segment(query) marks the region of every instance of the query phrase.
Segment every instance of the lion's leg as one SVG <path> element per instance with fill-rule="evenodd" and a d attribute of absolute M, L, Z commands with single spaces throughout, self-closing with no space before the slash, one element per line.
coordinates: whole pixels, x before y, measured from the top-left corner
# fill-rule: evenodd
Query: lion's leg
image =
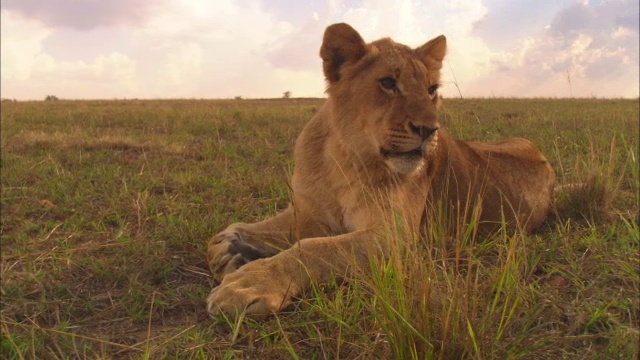
<path fill-rule="evenodd" d="M 281 310 L 290 304 L 293 298 L 309 287 L 312 280 L 319 284 L 326 283 L 334 276 L 343 276 L 354 265 L 365 267 L 369 265 L 369 257 L 386 254 L 383 238 L 370 229 L 332 237 L 312 238 L 301 240 L 290 248 L 272 257 L 258 260 L 250 263 L 225 277 L 220 285 L 213 289 L 207 300 L 209 312 L 214 315 L 221 313 L 233 315 L 237 312 L 245 311 L 249 316 L 260 317 Z"/>
<path fill-rule="evenodd" d="M 298 239 L 316 236 L 325 235 L 321 231 L 321 226 L 314 224 L 302 215 L 295 214 L 292 205 L 290 207 L 273 217 L 260 222 L 250 224 L 246 223 L 234 223 L 221 232 L 215 235 L 208 243 L 208 264 L 216 281 L 220 282 L 225 275 L 235 271 L 243 265 L 251 261 L 261 258 L 270 257 L 287 248 Z"/>

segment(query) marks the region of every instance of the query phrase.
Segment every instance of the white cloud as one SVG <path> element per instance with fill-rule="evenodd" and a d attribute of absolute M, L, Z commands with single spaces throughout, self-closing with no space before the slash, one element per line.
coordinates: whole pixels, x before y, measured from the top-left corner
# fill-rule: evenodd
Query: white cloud
<path fill-rule="evenodd" d="M 191 94 L 197 89 L 198 81 L 203 75 L 202 65 L 203 65 L 204 52 L 200 45 L 194 42 L 184 44 L 174 44 L 168 50 L 165 61 L 156 79 L 156 89 L 161 89 L 160 92 L 156 92 L 155 96 L 161 96 L 165 97 L 174 96 L 180 96 L 186 92 Z"/>
<path fill-rule="evenodd" d="M 278 77 L 265 59 L 266 54 L 277 41 L 292 30 L 291 26 L 284 22 L 278 21 L 270 14 L 266 13 L 256 4 L 241 9 L 234 1 L 227 0 L 213 2 L 204 0 L 190 1 L 173 0 L 167 7 L 156 13 L 135 35 L 136 41 L 148 47 L 147 60 L 153 64 L 153 70 L 145 81 L 153 85 L 152 97 L 211 97 L 254 96 L 278 96 L 281 92 L 276 86 L 279 81 Z"/>
<path fill-rule="evenodd" d="M 165 0 L 120 0 L 98 1 L 76 0 L 3 0 L 2 5 L 3 10 L 7 10 L 25 17 L 36 20 L 52 28 L 71 28 L 85 30 L 103 26 L 115 26 L 143 22 L 149 13 L 163 4 Z"/>
<path fill-rule="evenodd" d="M 39 54 L 41 54 L 42 48 L 41 43 L 43 39 L 50 35 L 52 31 L 36 21 L 23 19 L 23 18 L 5 11 L 1 11 L 0 16 L 1 22 L 0 35 L 1 57 L 0 62 L 2 79 L 21 81 L 29 79 L 33 67 Z"/>
<path fill-rule="evenodd" d="M 56 32 L 39 22 L 26 19 L 7 10 L 2 10 L 2 88 L 4 96 L 41 99 L 45 94 L 54 93 L 62 98 L 129 97 L 226 97 L 236 94 L 246 96 L 278 96 L 287 88 L 271 88 L 282 81 L 282 76 L 274 71 L 263 57 L 275 40 L 292 30 L 286 23 L 276 21 L 256 5 L 244 9 L 239 7 L 232 1 L 187 1 L 173 0 L 152 14 L 145 22 L 128 33 L 136 51 L 134 55 L 112 52 L 98 55 L 89 61 L 60 61 L 43 51 L 42 42 Z"/>
<path fill-rule="evenodd" d="M 125 55 L 113 53 L 106 56 L 98 56 L 93 62 L 87 63 L 82 61 L 74 62 L 57 61 L 47 54 L 39 54 L 34 62 L 28 82 L 3 80 L 3 92 L 16 92 L 19 98 L 42 98 L 47 94 L 54 94 L 62 98 L 114 98 L 131 97 L 136 94 L 136 85 L 134 80 L 136 68 L 135 63 Z"/>
<path fill-rule="evenodd" d="M 150 6 L 142 0 L 131 4 L 131 13 L 122 12 L 123 0 L 105 7 L 104 14 L 94 16 L 94 23 L 78 22 L 63 14 L 80 0 L 55 0 L 58 8 L 48 7 L 41 9 L 33 6 L 35 0 L 22 3 L 14 1 L 2 6 L 2 96 L 38 99 L 49 93 L 71 98 L 152 97 L 277 97 L 290 90 L 296 96 L 321 96 L 324 90 L 319 49 L 325 27 L 334 22 L 348 21 L 369 42 L 388 35 L 399 42 L 415 47 L 440 34 L 447 35 L 449 50 L 443 74 L 445 96 L 457 96 L 454 80 L 465 96 L 568 96 L 567 71 L 572 79 L 574 96 L 638 96 L 638 20 L 628 14 L 638 12 L 638 3 L 630 0 L 612 0 L 600 3 L 560 0 L 531 17 L 533 4 L 524 0 L 481 0 L 436 2 L 431 4 L 413 0 L 391 2 L 382 0 L 334 0 L 308 5 L 297 4 L 291 11 L 286 1 L 248 0 L 162 0 Z M 69 34 L 84 34 L 73 39 L 108 45 L 79 49 L 73 41 L 64 41 Z M 92 27 L 101 26 L 99 30 L 85 30 Z M 110 36 L 116 40 L 104 42 Z"/>
<path fill-rule="evenodd" d="M 317 74 L 321 72 L 321 62 L 318 54 L 325 27 L 335 22 L 346 22 L 353 26 L 367 42 L 383 37 L 390 37 L 399 42 L 416 47 L 441 34 L 446 34 L 449 46 L 448 61 L 451 65 L 444 68 L 444 83 L 454 81 L 451 69 L 455 69 L 455 76 L 458 80 L 475 77 L 484 73 L 495 55 L 484 44 L 480 38 L 469 35 L 473 23 L 483 17 L 486 11 L 480 0 L 464 1 L 442 2 L 428 6 L 423 3 L 409 0 L 392 2 L 381 0 L 364 0 L 356 7 L 348 8 L 343 1 L 330 1 L 323 13 L 313 13 L 300 28 L 290 32 L 267 57 L 274 66 L 294 70 L 310 71 Z M 453 95 L 456 90 L 454 86 L 444 87 L 444 95 Z"/>
<path fill-rule="evenodd" d="M 133 93 L 135 87 L 134 80 L 136 65 L 134 61 L 126 56 L 116 52 L 96 57 L 92 62 L 77 61 L 73 62 L 63 61 L 58 61 L 42 50 L 42 41 L 54 32 L 39 22 L 24 19 L 19 16 L 2 10 L 2 95 L 23 99 L 41 99 L 47 94 L 54 94 L 63 98 L 122 97 Z"/>
<path fill-rule="evenodd" d="M 489 89 L 493 96 L 578 96 L 582 97 L 597 96 L 613 97 L 626 96 L 638 96 L 638 29 L 628 27 L 629 21 L 621 21 L 630 12 L 637 11 L 637 2 L 623 1 L 611 1 L 597 4 L 585 2 L 570 4 L 559 10 L 550 21 L 550 25 L 531 32 L 531 36 L 509 49 L 502 58 L 496 58 L 486 75 L 472 79 L 466 88 L 473 94 L 483 95 L 481 91 Z"/>

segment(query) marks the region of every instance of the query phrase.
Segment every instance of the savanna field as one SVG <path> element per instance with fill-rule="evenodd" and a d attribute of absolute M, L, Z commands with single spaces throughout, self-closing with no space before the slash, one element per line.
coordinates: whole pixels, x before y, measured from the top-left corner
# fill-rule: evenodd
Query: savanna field
<path fill-rule="evenodd" d="M 558 194 L 556 208 L 543 227 L 533 234 L 501 233 L 478 240 L 471 230 L 452 238 L 440 238 L 414 248 L 399 246 L 385 264 L 373 264 L 369 272 L 355 275 L 345 283 L 316 287 L 287 311 L 262 321 L 207 316 L 204 302 L 213 284 L 205 262 L 206 240 L 232 222 L 254 222 L 285 208 L 291 196 L 286 180 L 292 170 L 292 146 L 303 126 L 320 107 L 321 99 L 281 99 L 273 100 L 169 100 L 1 102 L 1 315 L 0 358 L 5 359 L 454 359 L 638 359 L 640 332 L 639 99 L 445 99 L 440 110 L 441 124 L 459 139 L 489 141 L 517 135 L 531 139 L 551 161 L 562 189 Z"/>

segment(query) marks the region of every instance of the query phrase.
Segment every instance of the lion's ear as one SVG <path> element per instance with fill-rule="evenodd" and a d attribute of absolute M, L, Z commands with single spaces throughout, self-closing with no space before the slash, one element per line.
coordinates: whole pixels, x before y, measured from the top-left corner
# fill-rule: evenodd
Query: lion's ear
<path fill-rule="evenodd" d="M 446 52 L 446 39 L 444 35 L 441 35 L 433 39 L 416 49 L 416 53 L 421 57 L 427 69 L 434 70 L 438 70 L 442 68 L 442 62 L 445 56 Z"/>
<path fill-rule="evenodd" d="M 320 56 L 323 61 L 323 68 L 326 79 L 330 82 L 334 82 L 340 80 L 340 69 L 343 64 L 356 61 L 362 58 L 365 54 L 367 50 L 366 44 L 357 31 L 345 23 L 340 23 L 329 26 L 325 31 L 323 41 L 320 51 Z"/>

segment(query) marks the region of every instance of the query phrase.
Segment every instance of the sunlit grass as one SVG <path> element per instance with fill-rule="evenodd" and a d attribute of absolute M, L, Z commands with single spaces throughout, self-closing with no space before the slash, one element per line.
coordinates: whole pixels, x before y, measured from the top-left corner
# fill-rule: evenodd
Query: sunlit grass
<path fill-rule="evenodd" d="M 456 219 L 442 207 L 433 209 L 431 235 L 425 240 L 403 231 L 401 215 L 389 222 L 390 258 L 354 273 L 346 282 L 316 286 L 286 312 L 262 322 L 210 319 L 203 303 L 212 285 L 204 258 L 207 239 L 231 222 L 260 220 L 285 207 L 290 197 L 286 179 L 291 170 L 291 152 L 296 136 L 321 104 L 321 100 L 282 100 L 202 101 L 71 101 L 2 103 L 1 122 L 2 231 L 0 357 L 9 359 L 36 358 L 283 358 L 398 358 L 407 359 L 510 358 L 637 358 L 640 323 L 639 228 L 638 102 L 625 100 L 472 99 L 444 101 L 441 123 L 460 139 L 493 140 L 511 136 L 528 137 L 547 155 L 559 176 L 558 212 L 535 234 L 501 232 L 479 239 L 472 224 L 447 223 L 446 218 Z"/>

